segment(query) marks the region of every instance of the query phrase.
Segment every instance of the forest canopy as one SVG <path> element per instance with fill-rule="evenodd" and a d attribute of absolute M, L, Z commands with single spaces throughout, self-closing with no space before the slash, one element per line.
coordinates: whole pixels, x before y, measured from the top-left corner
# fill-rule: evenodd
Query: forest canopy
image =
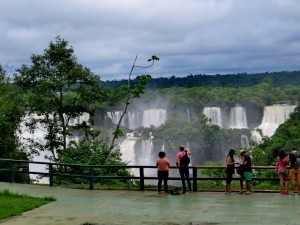
<path fill-rule="evenodd" d="M 274 72 L 256 73 L 250 74 L 244 73 L 232 74 L 220 75 L 222 74 L 208 75 L 203 74 L 193 75 L 189 75 L 182 77 L 174 77 L 176 76 L 166 77 L 152 78 L 147 84 L 146 88 L 151 89 L 165 88 L 176 87 L 183 87 L 187 88 L 196 87 L 231 87 L 235 88 L 242 87 L 247 87 L 259 84 L 267 77 L 273 79 L 273 86 L 278 87 L 283 86 L 291 84 L 296 85 L 300 85 L 300 71 L 283 71 L 281 72 Z M 108 88 L 115 88 L 121 85 L 126 84 L 127 80 L 115 80 L 111 81 L 102 81 L 102 86 Z M 135 80 L 132 81 L 134 84 Z"/>

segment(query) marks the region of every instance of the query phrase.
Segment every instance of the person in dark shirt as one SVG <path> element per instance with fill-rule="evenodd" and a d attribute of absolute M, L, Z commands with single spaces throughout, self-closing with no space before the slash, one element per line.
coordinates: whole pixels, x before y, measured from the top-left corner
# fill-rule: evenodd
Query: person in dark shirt
<path fill-rule="evenodd" d="M 291 150 L 291 152 L 289 155 L 290 167 L 289 174 L 291 185 L 292 190 L 291 190 L 290 194 L 294 194 L 295 188 L 295 179 L 296 179 L 298 186 L 298 195 L 300 195 L 300 165 L 298 165 L 297 161 L 297 157 L 300 157 L 297 153 L 297 150 L 294 146 Z"/>
<path fill-rule="evenodd" d="M 246 191 L 245 193 L 246 195 L 251 194 L 251 188 L 252 174 L 252 170 L 251 159 L 250 157 L 245 150 L 240 150 L 240 154 L 244 159 L 243 163 L 241 164 L 243 168 L 244 178 L 246 182 Z"/>

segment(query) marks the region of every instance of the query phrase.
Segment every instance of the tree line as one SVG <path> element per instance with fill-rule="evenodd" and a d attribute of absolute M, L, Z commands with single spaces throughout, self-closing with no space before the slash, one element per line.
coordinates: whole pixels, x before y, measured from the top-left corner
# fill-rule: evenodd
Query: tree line
<path fill-rule="evenodd" d="M 283 71 L 281 72 L 274 72 L 256 73 L 250 74 L 244 73 L 232 74 L 220 75 L 222 74 L 208 75 L 202 74 L 192 75 L 192 74 L 182 77 L 178 77 L 174 76 L 153 78 L 150 80 L 146 86 L 147 89 L 156 89 L 176 87 L 182 87 L 186 88 L 197 87 L 223 87 L 221 88 L 230 87 L 235 88 L 244 87 L 248 87 L 256 85 L 262 82 L 266 78 L 271 78 L 275 87 L 285 86 L 291 84 L 300 85 L 300 71 Z M 118 86 L 126 84 L 126 80 L 114 80 L 110 81 L 101 81 L 103 87 L 110 88 L 117 88 Z M 134 84 L 135 80 L 132 81 Z"/>

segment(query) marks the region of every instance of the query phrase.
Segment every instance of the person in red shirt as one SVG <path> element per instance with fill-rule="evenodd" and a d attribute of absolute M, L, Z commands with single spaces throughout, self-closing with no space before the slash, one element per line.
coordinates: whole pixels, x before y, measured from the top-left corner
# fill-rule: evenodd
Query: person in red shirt
<path fill-rule="evenodd" d="M 162 180 L 164 183 L 164 189 L 165 193 L 168 193 L 168 183 L 169 170 L 170 164 L 169 160 L 164 156 L 166 156 L 165 152 L 161 151 L 160 153 L 159 151 L 158 158 L 156 163 L 158 178 L 158 191 L 159 193 L 161 192 Z"/>

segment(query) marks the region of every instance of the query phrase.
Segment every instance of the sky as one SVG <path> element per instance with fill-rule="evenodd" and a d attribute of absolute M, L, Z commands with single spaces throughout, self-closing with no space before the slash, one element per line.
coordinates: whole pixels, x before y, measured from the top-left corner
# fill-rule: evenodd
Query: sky
<path fill-rule="evenodd" d="M 41 54 L 58 35 L 67 41 L 73 48 L 79 64 L 89 68 L 103 80 L 114 80 L 127 79 L 136 56 L 137 56 L 136 66 L 149 66 L 147 61 L 153 54 L 161 58 L 149 69 L 135 68 L 132 75 L 149 74 L 153 77 L 177 77 L 200 74 L 221 74 L 289 71 L 300 70 L 300 0 L 294 0 L 122 0 L 1 0 L 0 13 L 0 63 L 10 75 L 24 64 L 32 65 L 30 58 L 32 54 Z"/>

